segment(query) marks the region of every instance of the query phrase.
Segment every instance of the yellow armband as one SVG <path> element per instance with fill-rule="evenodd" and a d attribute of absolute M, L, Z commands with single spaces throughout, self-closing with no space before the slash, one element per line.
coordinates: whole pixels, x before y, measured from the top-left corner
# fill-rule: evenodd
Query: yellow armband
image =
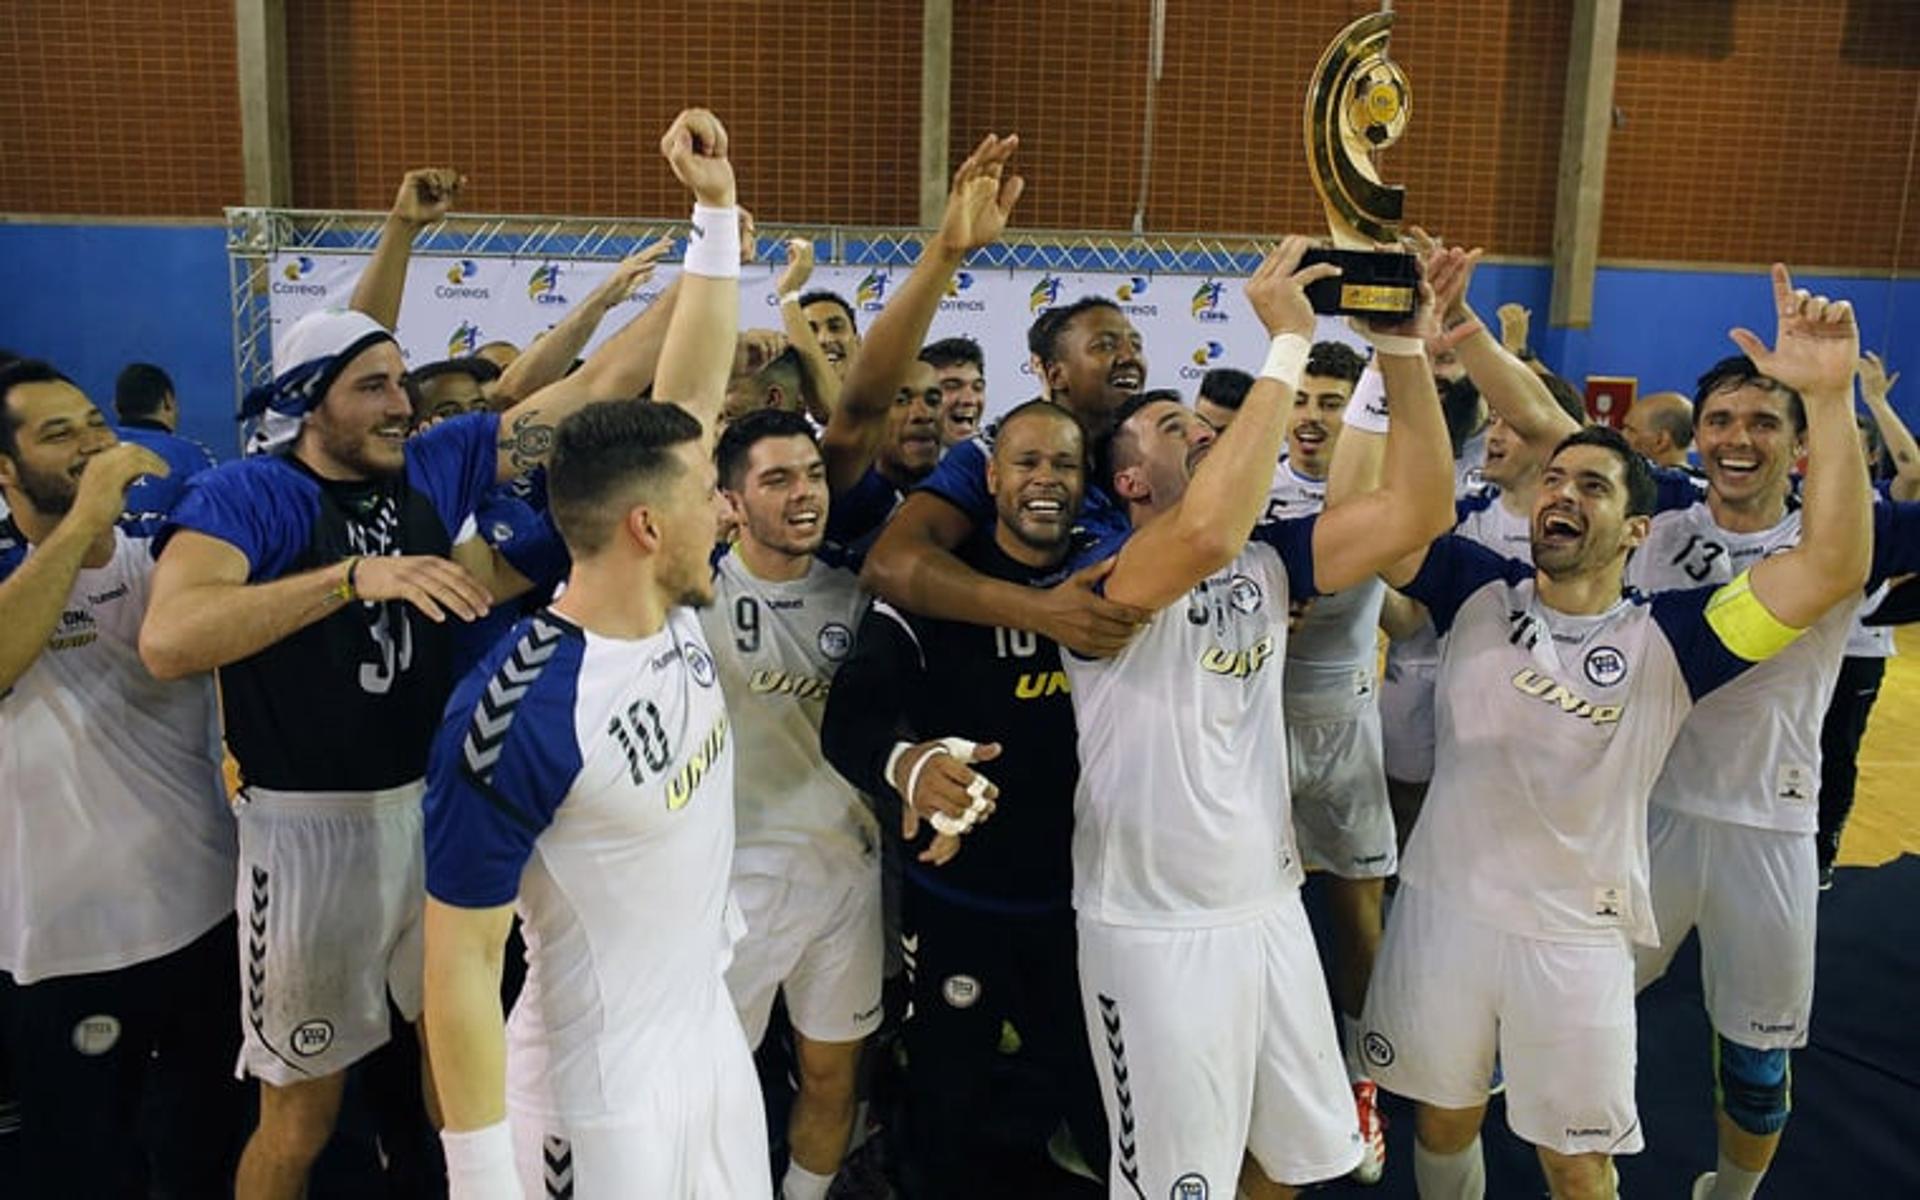
<path fill-rule="evenodd" d="M 1804 631 L 1783 623 L 1768 610 L 1753 593 L 1750 568 L 1718 589 L 1709 599 L 1704 613 L 1709 626 L 1732 653 L 1750 662 L 1759 662 L 1773 657 L 1797 639 Z"/>

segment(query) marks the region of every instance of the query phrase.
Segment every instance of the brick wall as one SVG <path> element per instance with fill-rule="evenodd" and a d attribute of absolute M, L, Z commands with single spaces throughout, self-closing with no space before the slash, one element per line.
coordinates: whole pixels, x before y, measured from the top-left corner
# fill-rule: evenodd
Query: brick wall
<path fill-rule="evenodd" d="M 736 138 L 744 199 L 769 220 L 896 224 L 915 218 L 921 10 L 916 0 L 719 0 L 638 4 L 603 0 L 537 5 L 500 0 L 335 0 L 288 4 L 294 202 L 307 207 L 382 207 L 407 166 L 457 164 L 474 178 L 467 206 L 497 212 L 671 216 L 685 204 L 654 149 L 675 108 L 695 100 L 721 111 Z M 1920 24 L 1909 1 L 1626 0 L 1601 250 L 1610 258 L 1750 262 L 1768 258 L 1857 267 L 1920 266 L 1920 201 L 1901 211 L 1920 108 Z M 0 210 L 211 216 L 242 193 L 230 2 L 16 1 L 0 8 Z M 1409 214 L 1454 238 L 1514 256 L 1549 253 L 1572 0 L 1419 0 L 1401 5 L 1394 49 L 1416 88 L 1412 126 L 1383 173 L 1409 189 Z M 956 159 L 985 130 L 1020 132 L 1030 188 L 1018 221 L 1026 227 L 1128 229 L 1142 185 L 1149 0 L 955 0 L 952 143 Z M 1332 32 L 1373 0 L 1221 0 L 1169 5 L 1144 219 L 1148 230 L 1245 232 L 1322 227 L 1306 177 L 1299 128 L 1304 80 Z"/>

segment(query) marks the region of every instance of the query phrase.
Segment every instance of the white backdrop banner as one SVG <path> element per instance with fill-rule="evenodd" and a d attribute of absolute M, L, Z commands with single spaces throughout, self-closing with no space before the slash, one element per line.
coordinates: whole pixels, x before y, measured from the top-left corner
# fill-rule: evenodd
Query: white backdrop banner
<path fill-rule="evenodd" d="M 959 271 L 931 326 L 929 340 L 964 334 L 979 342 L 985 354 L 989 417 L 1039 394 L 1026 351 L 1026 329 L 1042 309 L 1092 295 L 1107 297 L 1125 311 L 1144 339 L 1150 387 L 1177 388 L 1190 400 L 1207 369 L 1226 365 L 1257 373 L 1269 340 L 1244 298 L 1239 276 L 1165 273 L 1128 274 L 995 268 Z M 412 366 L 469 354 L 489 341 L 504 340 L 522 348 L 561 319 L 614 269 L 611 262 L 507 258 L 461 259 L 422 255 L 413 259 L 396 337 Z M 283 328 L 309 310 L 346 305 L 366 257 L 309 253 L 277 255 L 271 269 L 271 316 L 276 347 Z M 821 266 L 808 287 L 834 290 L 854 305 L 864 332 L 911 268 L 903 265 L 875 267 Z M 742 327 L 780 328 L 774 287 L 781 265 L 752 264 L 743 269 Z M 679 268 L 664 266 L 643 289 L 606 318 L 589 345 L 589 350 L 659 296 Z M 1322 319 L 1320 336 L 1360 346 L 1359 339 L 1342 324 Z"/>

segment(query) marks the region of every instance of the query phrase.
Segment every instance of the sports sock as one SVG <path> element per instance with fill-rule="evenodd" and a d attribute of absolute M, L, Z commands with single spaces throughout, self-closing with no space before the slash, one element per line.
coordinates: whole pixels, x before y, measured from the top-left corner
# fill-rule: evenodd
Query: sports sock
<path fill-rule="evenodd" d="M 833 1181 L 834 1175 L 821 1175 L 808 1171 L 795 1162 L 790 1162 L 782 1183 L 782 1200 L 824 1200 Z"/>
<path fill-rule="evenodd" d="M 1480 1138 L 1476 1137 L 1468 1146 L 1454 1154 L 1443 1155 L 1430 1151 L 1416 1140 L 1414 1150 L 1414 1174 L 1420 1200 L 1485 1200 L 1486 1174 Z"/>
<path fill-rule="evenodd" d="M 1341 1013 L 1339 1019 L 1342 1038 L 1342 1047 L 1347 1072 L 1351 1083 L 1362 1082 L 1370 1077 L 1362 1052 L 1363 1035 L 1361 1021 L 1357 1018 Z"/>
<path fill-rule="evenodd" d="M 1765 1173 L 1744 1170 L 1732 1163 L 1722 1152 L 1718 1157 L 1714 1182 L 1707 1194 L 1708 1200 L 1753 1200 Z"/>

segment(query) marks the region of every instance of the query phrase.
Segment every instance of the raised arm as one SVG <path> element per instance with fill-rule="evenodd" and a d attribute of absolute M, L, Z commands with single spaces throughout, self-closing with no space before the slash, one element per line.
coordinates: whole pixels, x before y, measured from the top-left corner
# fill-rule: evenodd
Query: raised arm
<path fill-rule="evenodd" d="M 904 376 L 919 352 L 949 283 L 969 252 L 997 240 L 1025 185 L 1023 177 L 1005 172 L 1018 143 L 1017 135 L 1001 138 L 989 134 L 956 171 L 940 227 L 926 243 L 916 266 L 868 331 L 848 371 L 839 400 L 820 442 L 831 488 L 837 492 L 851 486 L 869 467 Z"/>
<path fill-rule="evenodd" d="M 728 134 L 718 117 L 702 108 L 683 111 L 661 140 L 661 152 L 695 199 L 694 220 L 682 273 L 680 293 L 668 329 L 655 391 L 658 399 L 678 404 L 701 420 L 709 443 L 715 438 L 734 356 L 739 318 L 740 229 L 733 168 L 728 158 Z"/>
<path fill-rule="evenodd" d="M 1771 350 L 1751 331 L 1736 328 L 1730 335 L 1762 373 L 1801 393 L 1808 421 L 1808 463 L 1803 490 L 1802 532 L 1799 544 L 1787 552 L 1765 558 L 1751 568 L 1752 594 L 1775 619 L 1794 630 L 1809 627 L 1836 603 L 1861 591 L 1868 577 L 1872 552 L 1872 509 L 1867 472 L 1853 417 L 1851 382 L 1859 358 L 1858 335 L 1851 304 L 1794 289 L 1786 267 L 1776 263 L 1772 273 L 1777 319 L 1776 342 Z"/>
<path fill-rule="evenodd" d="M 1306 238 L 1290 235 L 1268 256 L 1245 284 L 1245 293 L 1273 340 L 1267 362 L 1249 390 L 1236 417 L 1194 469 L 1183 495 L 1173 507 L 1139 528 L 1122 549 L 1105 589 L 1110 598 L 1158 612 L 1239 555 L 1264 507 L 1316 321 L 1304 287 L 1339 273 L 1330 263 L 1300 268 L 1300 259 L 1310 244 Z"/>
<path fill-rule="evenodd" d="M 396 328 L 414 239 L 422 228 L 444 217 L 466 178 L 457 171 L 442 168 L 410 170 L 403 178 L 394 205 L 385 220 L 374 252 L 356 284 L 348 307 L 370 316 L 389 330 Z"/>
<path fill-rule="evenodd" d="M 1560 408 L 1536 371 L 1491 334 L 1466 301 L 1467 288 L 1481 251 L 1447 255 L 1430 277 L 1445 332 L 1441 339 L 1454 353 L 1486 401 L 1520 437 L 1544 457 L 1580 426 Z"/>
<path fill-rule="evenodd" d="M 671 245 L 670 241 L 663 239 L 640 249 L 617 265 L 612 273 L 551 329 L 540 336 L 506 368 L 497 385 L 495 407 L 506 408 L 562 378 L 609 313 L 653 277 L 657 260 Z"/>
<path fill-rule="evenodd" d="M 0 582 L 0 696 L 13 687 L 47 648 L 91 546 L 111 529 L 123 510 L 126 490 L 141 475 L 163 477 L 171 472 L 166 462 L 150 450 L 133 443 L 120 443 L 93 456 L 85 465 L 70 509 L 18 568 Z"/>
<path fill-rule="evenodd" d="M 1861 356 L 1857 371 L 1861 395 L 1880 433 L 1896 472 L 1890 487 L 1891 498 L 1897 501 L 1920 501 L 1920 445 L 1889 402 L 1890 390 L 1899 377 L 1899 372 L 1889 374 L 1878 355 L 1868 352 Z"/>
<path fill-rule="evenodd" d="M 786 340 L 798 357 L 802 374 L 803 398 L 808 414 L 819 423 L 830 424 L 832 415 L 839 407 L 841 383 L 800 305 L 799 298 L 812 274 L 815 263 L 815 249 L 811 239 L 798 238 L 787 241 L 788 262 L 776 284 L 779 311 Z"/>

